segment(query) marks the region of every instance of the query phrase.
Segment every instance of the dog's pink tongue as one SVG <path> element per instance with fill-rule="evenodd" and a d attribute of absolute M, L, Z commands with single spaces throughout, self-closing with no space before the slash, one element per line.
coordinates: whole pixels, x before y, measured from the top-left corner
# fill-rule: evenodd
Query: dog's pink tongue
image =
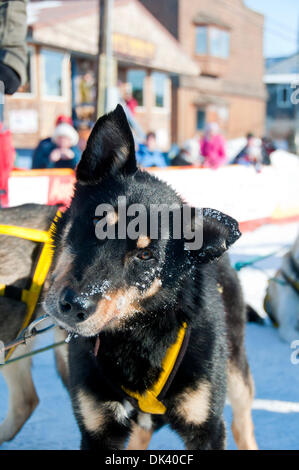
<path fill-rule="evenodd" d="M 94 349 L 94 353 L 95 357 L 97 357 L 99 349 L 100 344 L 100 340 L 99 336 L 97 336 L 95 345 Z"/>

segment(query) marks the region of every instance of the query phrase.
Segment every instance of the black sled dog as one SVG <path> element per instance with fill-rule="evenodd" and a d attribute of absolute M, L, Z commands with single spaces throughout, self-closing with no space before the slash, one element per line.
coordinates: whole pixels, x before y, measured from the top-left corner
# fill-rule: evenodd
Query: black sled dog
<path fill-rule="evenodd" d="M 103 117 L 96 123 L 77 169 L 77 179 L 74 196 L 69 208 L 57 222 L 54 240 L 55 250 L 53 268 L 45 294 L 43 308 L 59 326 L 74 334 L 70 342 L 68 352 L 68 383 L 75 415 L 82 434 L 81 448 L 114 450 L 125 448 L 144 449 L 148 446 L 152 433 L 164 423 L 168 423 L 183 439 L 188 449 L 225 449 L 225 428 L 223 420 L 223 409 L 227 393 L 233 408 L 233 433 L 239 449 L 256 449 L 251 412 L 254 389 L 244 347 L 246 309 L 237 275 L 230 265 L 226 251 L 240 236 L 237 222 L 225 214 L 209 209 L 203 209 L 203 243 L 197 250 L 186 250 L 186 238 L 174 238 L 170 223 L 168 238 L 161 237 L 161 226 L 155 239 L 148 230 L 135 238 L 119 235 L 119 226 L 124 223 L 119 208 L 119 199 L 125 200 L 127 214 L 126 225 L 134 220 L 128 209 L 137 204 L 146 208 L 149 215 L 151 205 L 183 206 L 183 202 L 173 189 L 148 173 L 137 169 L 133 137 L 122 108 L 118 106 L 115 111 Z M 107 230 L 114 229 L 118 236 L 102 239 L 96 235 L 104 222 Z M 98 216 L 96 209 L 101 204 L 109 205 L 114 211 Z M 59 369 L 66 371 L 60 360 Z M 192 210 L 194 226 L 196 212 Z"/>

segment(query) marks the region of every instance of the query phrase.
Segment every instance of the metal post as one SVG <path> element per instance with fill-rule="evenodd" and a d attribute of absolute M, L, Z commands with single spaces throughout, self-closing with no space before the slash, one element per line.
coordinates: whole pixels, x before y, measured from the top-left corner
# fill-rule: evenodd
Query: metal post
<path fill-rule="evenodd" d="M 110 98 L 110 88 L 113 83 L 113 58 L 112 35 L 112 17 L 114 0 L 99 0 L 99 37 L 98 50 L 97 73 L 97 118 L 112 108 L 111 107 Z"/>
<path fill-rule="evenodd" d="M 113 56 L 112 33 L 112 18 L 113 12 L 114 0 L 107 0 L 107 11 L 106 34 L 106 91 L 105 108 L 105 112 L 109 112 L 113 106 L 111 92 L 112 94 L 113 78 Z"/>
<path fill-rule="evenodd" d="M 104 73 L 104 66 L 103 59 L 105 48 L 105 36 L 106 12 L 106 8 L 107 0 L 98 0 L 99 25 L 98 38 L 98 45 L 97 68 L 97 80 L 96 115 L 96 119 L 104 113 L 104 97 L 103 93 Z"/>

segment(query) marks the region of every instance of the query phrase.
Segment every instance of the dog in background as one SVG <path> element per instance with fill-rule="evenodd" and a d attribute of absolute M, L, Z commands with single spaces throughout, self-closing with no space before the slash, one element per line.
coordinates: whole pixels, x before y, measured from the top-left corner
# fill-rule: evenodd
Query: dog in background
<path fill-rule="evenodd" d="M 0 425 L 0 444 L 13 438 L 20 430 L 38 404 L 38 397 L 33 382 L 31 372 L 31 358 L 26 358 L 0 368 L 9 389 L 9 404 L 7 417 Z M 40 247 L 37 243 L 28 240 L 0 234 L 0 284 L 12 285 L 23 289 L 28 287 L 28 281 L 32 278 Z M 11 225 L 42 230 L 48 230 L 57 211 L 58 207 L 33 204 L 28 204 L 20 206 L 0 210 L 0 224 Z M 26 313 L 26 304 L 14 299 L 0 296 L 0 338 L 2 342 L 7 343 L 15 339 L 23 323 Z M 65 362 L 66 345 L 55 349 L 56 363 L 63 379 L 67 384 L 66 360 Z M 14 352 L 11 358 L 15 358 L 31 351 L 35 340 L 31 340 L 25 345 L 18 346 Z M 55 340 L 59 341 L 66 336 L 63 330 L 55 327 Z M 32 321 L 44 313 L 40 301 L 33 316 Z M 44 286 L 46 290 L 48 280 Z"/>
<path fill-rule="evenodd" d="M 295 340 L 299 340 L 299 235 L 298 235 L 291 249 L 283 258 L 281 268 L 278 270 L 273 279 L 270 279 L 264 303 L 265 310 L 274 324 L 278 327 L 281 338 L 290 343 Z"/>

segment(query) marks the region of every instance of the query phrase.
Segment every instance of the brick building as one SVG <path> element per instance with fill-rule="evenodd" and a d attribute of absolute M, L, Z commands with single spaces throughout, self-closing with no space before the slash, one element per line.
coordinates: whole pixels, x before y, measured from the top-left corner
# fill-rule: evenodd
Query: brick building
<path fill-rule="evenodd" d="M 7 97 L 5 108 L 5 122 L 13 131 L 14 144 L 17 149 L 28 149 L 28 153 L 36 146 L 39 140 L 52 134 L 56 117 L 60 114 L 70 115 L 75 112 L 80 117 L 89 119 L 93 117 L 95 109 L 95 84 L 98 44 L 98 0 L 71 0 L 56 2 L 33 2 L 28 4 L 28 40 L 29 50 L 28 73 L 28 83 L 12 97 Z M 171 143 L 172 97 L 171 78 L 183 75 L 196 77 L 199 72 L 198 66 L 190 57 L 179 43 L 138 0 L 115 0 L 114 4 L 112 33 L 114 66 L 114 80 L 115 88 L 121 90 L 122 84 L 129 85 L 137 102 L 136 117 L 144 132 L 156 131 L 160 147 L 167 150 Z"/>
<path fill-rule="evenodd" d="M 181 44 L 187 54 L 199 65 L 201 72 L 197 77 L 178 76 L 173 79 L 172 99 L 173 107 L 172 136 L 181 144 L 185 139 L 192 138 L 197 131 L 202 131 L 206 122 L 218 121 L 228 138 L 243 136 L 250 131 L 260 136 L 264 133 L 265 104 L 266 94 L 263 82 L 264 67 L 263 52 L 263 35 L 264 17 L 245 6 L 242 0 L 140 0 L 159 20 Z"/>

